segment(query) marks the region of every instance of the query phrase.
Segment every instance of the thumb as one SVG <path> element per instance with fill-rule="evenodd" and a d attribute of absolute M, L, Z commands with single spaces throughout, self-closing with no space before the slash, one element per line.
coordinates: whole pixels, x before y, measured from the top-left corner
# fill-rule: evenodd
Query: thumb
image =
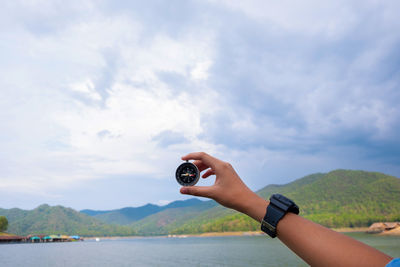
<path fill-rule="evenodd" d="M 208 186 L 188 186 L 180 188 L 180 192 L 183 194 L 186 194 L 196 196 L 206 197 L 210 198 L 212 197 L 211 190 L 212 192 L 212 187 Z"/>

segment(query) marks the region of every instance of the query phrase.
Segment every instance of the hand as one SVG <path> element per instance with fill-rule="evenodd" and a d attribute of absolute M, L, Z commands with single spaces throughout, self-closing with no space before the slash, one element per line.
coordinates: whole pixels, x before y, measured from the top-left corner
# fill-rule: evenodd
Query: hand
<path fill-rule="evenodd" d="M 179 191 L 183 194 L 187 194 L 196 196 L 207 197 L 213 199 L 224 206 L 242 212 L 259 221 L 262 219 L 265 214 L 268 202 L 257 195 L 246 186 L 229 163 L 222 161 L 203 152 L 195 152 L 182 157 L 182 160 L 195 160 L 194 164 L 198 167 L 200 172 L 206 171 L 201 177 L 206 178 L 212 175 L 216 175 L 215 183 L 211 186 L 194 186 L 182 187 Z"/>

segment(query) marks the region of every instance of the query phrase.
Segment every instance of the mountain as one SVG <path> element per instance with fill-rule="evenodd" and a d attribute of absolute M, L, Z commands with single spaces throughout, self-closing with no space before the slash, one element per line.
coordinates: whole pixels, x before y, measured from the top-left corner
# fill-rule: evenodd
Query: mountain
<path fill-rule="evenodd" d="M 140 207 L 128 207 L 120 209 L 103 211 L 99 210 L 88 210 L 90 209 L 81 210 L 80 212 L 96 218 L 104 222 L 114 224 L 127 225 L 144 218 L 148 216 L 162 211 L 167 209 L 180 208 L 195 206 L 202 203 L 202 201 L 193 197 L 192 199 L 176 201 L 169 203 L 168 205 L 160 206 L 152 204 L 148 204 Z"/>
<path fill-rule="evenodd" d="M 191 218 L 196 218 L 200 214 L 204 213 L 209 214 L 208 212 L 218 205 L 215 201 L 205 201 L 195 205 L 183 207 L 174 207 L 166 209 L 162 211 L 149 216 L 141 220 L 135 222 L 130 225 L 139 235 L 160 235 L 167 234 L 173 232 L 177 228 L 179 228 L 182 223 L 187 221 Z"/>
<path fill-rule="evenodd" d="M 311 220 L 329 227 L 346 227 L 367 226 L 376 221 L 400 221 L 400 179 L 380 173 L 349 170 L 336 170 L 331 172 L 313 174 L 284 185 L 269 185 L 256 192 L 267 200 L 273 193 L 281 193 L 294 200 L 300 207 L 301 215 Z M 203 210 L 193 208 L 172 209 L 151 215 L 132 224 L 133 228 L 140 234 L 181 234 L 210 232 L 259 230 L 259 223 L 248 217 L 235 211 L 216 205 Z"/>
<path fill-rule="evenodd" d="M 125 235 L 132 235 L 136 234 L 131 228 L 117 225 L 109 225 L 94 218 L 76 211 L 70 208 L 66 208 L 61 206 L 56 206 L 52 207 L 48 205 L 44 204 L 32 210 L 23 210 L 15 208 L 11 209 L 0 209 L 0 215 L 6 216 L 9 222 L 8 232 L 19 235 L 38 234 L 60 234 L 89 236 L 98 235 L 106 236 Z"/>
<path fill-rule="evenodd" d="M 51 233 L 89 235 L 156 235 L 232 231 L 242 231 L 259 230 L 259 223 L 248 217 L 235 211 L 225 208 L 213 201 L 201 201 L 196 198 L 183 201 L 176 201 L 164 206 L 159 206 L 150 204 L 140 207 L 105 211 L 85 210 L 78 212 L 72 209 L 59 206 L 51 207 L 47 205 L 42 205 L 33 210 L 9 209 L 0 209 L 0 215 L 6 216 L 9 222 L 9 232 L 22 235 L 37 233 Z M 319 173 L 306 176 L 284 185 L 269 185 L 256 192 L 262 197 L 268 199 L 273 193 L 281 193 L 292 199 L 299 205 L 302 216 L 311 220 L 329 227 L 346 227 L 367 226 L 376 221 L 400 221 L 400 179 L 395 177 L 375 172 L 371 172 L 348 170 L 336 170 L 328 173 Z"/>
<path fill-rule="evenodd" d="M 400 179 L 395 177 L 376 172 L 355 171 L 343 170 L 337 170 L 324 174 L 311 175 L 288 184 L 284 187 L 268 186 L 259 191 L 259 195 L 266 197 L 278 190 L 290 198 L 295 199 L 301 208 L 302 215 L 311 220 L 322 224 L 329 227 L 354 226 L 367 226 L 373 222 L 380 221 L 394 221 L 400 219 Z"/>

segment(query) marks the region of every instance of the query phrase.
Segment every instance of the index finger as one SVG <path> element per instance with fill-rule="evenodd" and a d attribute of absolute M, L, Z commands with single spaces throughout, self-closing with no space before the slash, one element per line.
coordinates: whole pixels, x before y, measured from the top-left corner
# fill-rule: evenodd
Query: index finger
<path fill-rule="evenodd" d="M 194 152 L 182 157 L 182 160 L 200 160 L 206 165 L 214 169 L 220 160 L 211 156 L 204 152 Z"/>
<path fill-rule="evenodd" d="M 205 164 L 200 160 L 196 160 L 192 163 L 195 164 L 198 168 L 200 172 L 201 172 L 211 167 Z"/>

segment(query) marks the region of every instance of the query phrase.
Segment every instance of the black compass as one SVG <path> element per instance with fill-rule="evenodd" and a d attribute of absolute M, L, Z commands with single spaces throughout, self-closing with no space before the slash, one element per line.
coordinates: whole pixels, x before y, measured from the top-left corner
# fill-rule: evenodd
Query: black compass
<path fill-rule="evenodd" d="M 183 163 L 177 168 L 176 173 L 176 178 L 177 182 L 183 186 L 191 186 L 195 185 L 198 181 L 199 179 L 200 173 L 196 165 L 190 162 L 186 161 L 187 162 Z"/>

